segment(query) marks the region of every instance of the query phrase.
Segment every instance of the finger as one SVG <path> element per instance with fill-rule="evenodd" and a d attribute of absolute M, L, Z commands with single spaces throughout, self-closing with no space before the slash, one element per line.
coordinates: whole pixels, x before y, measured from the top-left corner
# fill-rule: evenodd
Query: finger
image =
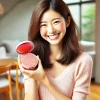
<path fill-rule="evenodd" d="M 38 65 L 42 65 L 41 62 L 41 61 L 38 55 L 37 54 L 37 58 L 39 62 Z"/>
<path fill-rule="evenodd" d="M 20 70 L 21 68 L 21 62 L 19 58 L 18 59 L 18 63 Z"/>
<path fill-rule="evenodd" d="M 20 63 L 19 66 L 19 67 L 22 72 L 24 69 Z"/>
<path fill-rule="evenodd" d="M 35 75 L 33 74 L 35 74 L 33 70 L 32 71 L 30 70 L 24 70 L 24 72 L 23 73 L 28 76 L 31 77 Z"/>
<path fill-rule="evenodd" d="M 18 55 L 18 63 L 20 63 L 21 57 L 21 55 Z"/>
<path fill-rule="evenodd" d="M 37 54 L 37 58 L 39 61 L 39 56 Z"/>
<path fill-rule="evenodd" d="M 22 74 L 24 74 L 29 75 L 29 71 L 23 68 L 21 64 L 19 64 L 19 67 Z"/>
<path fill-rule="evenodd" d="M 23 74 L 24 70 L 24 69 L 21 64 L 21 60 L 19 59 L 21 59 L 21 55 L 18 55 L 18 64 L 20 69 Z"/>
<path fill-rule="evenodd" d="M 40 59 L 38 55 L 37 57 L 38 61 L 38 66 L 37 70 L 41 69 L 42 68 L 42 64 Z"/>
<path fill-rule="evenodd" d="M 19 68 L 22 74 L 24 74 L 24 70 L 26 70 L 20 65 L 22 64 L 19 64 Z"/>

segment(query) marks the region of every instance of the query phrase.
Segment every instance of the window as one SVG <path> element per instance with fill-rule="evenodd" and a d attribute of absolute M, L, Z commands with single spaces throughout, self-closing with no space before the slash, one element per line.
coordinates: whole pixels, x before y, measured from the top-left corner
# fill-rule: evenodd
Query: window
<path fill-rule="evenodd" d="M 95 40 L 94 36 L 95 38 L 94 34 L 95 36 L 95 30 L 94 32 L 95 28 L 95 0 L 64 0 L 64 2 L 69 6 L 69 10 L 70 9 L 74 19 L 75 19 L 75 21 L 77 24 L 80 30 L 81 38 L 80 36 L 81 40 L 88 41 L 94 41 Z"/>
<path fill-rule="evenodd" d="M 80 14 L 79 9 L 79 5 L 71 5 L 73 6 L 69 6 L 69 8 L 73 16 L 73 19 L 74 17 L 76 24 L 77 22 L 77 24 L 79 28 L 79 23 L 80 25 L 79 20 L 80 19 L 79 16 Z"/>
<path fill-rule="evenodd" d="M 94 41 L 94 37 L 95 31 L 94 33 L 95 27 L 95 11 L 94 7 L 95 9 L 95 4 L 93 3 L 89 4 L 86 4 L 82 5 L 82 19 L 81 17 L 82 21 L 82 25 L 81 26 L 82 30 L 81 28 L 82 32 L 82 40 L 90 41 Z"/>
<path fill-rule="evenodd" d="M 81 0 L 84 1 L 94 1 L 92 0 Z"/>
<path fill-rule="evenodd" d="M 81 1 L 79 0 L 64 0 L 67 4 L 70 3 L 75 3 Z"/>

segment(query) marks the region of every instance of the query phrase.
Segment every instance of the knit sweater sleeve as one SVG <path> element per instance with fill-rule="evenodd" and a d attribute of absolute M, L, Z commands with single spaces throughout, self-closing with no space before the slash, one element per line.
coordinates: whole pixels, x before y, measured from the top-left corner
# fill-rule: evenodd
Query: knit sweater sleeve
<path fill-rule="evenodd" d="M 90 84 L 91 80 L 92 70 L 93 62 L 91 57 L 87 54 L 86 54 L 81 58 L 80 63 L 79 61 L 75 71 L 75 84 L 73 92 L 72 100 L 86 100 L 87 98 L 87 94 L 88 96 L 90 89 L 89 91 L 90 87 Z"/>

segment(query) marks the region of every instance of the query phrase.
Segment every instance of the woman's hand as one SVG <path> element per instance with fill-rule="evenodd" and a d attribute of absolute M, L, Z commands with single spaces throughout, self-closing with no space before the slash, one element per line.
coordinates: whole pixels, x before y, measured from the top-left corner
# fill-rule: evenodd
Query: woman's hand
<path fill-rule="evenodd" d="M 19 54 L 18 59 L 18 61 L 19 67 L 22 73 L 23 74 L 27 75 L 27 76 L 36 80 L 40 82 L 45 85 L 48 80 L 47 78 L 44 70 L 40 59 L 39 56 L 37 56 L 38 60 L 38 68 L 34 70 L 25 70 L 21 65 L 20 60 L 21 56 Z"/>

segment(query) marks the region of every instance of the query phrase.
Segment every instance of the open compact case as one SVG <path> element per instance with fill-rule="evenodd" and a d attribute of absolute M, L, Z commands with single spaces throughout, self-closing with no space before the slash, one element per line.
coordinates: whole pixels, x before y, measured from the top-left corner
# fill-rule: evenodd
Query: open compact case
<path fill-rule="evenodd" d="M 20 42 L 17 46 L 16 49 L 17 53 L 21 55 L 20 58 L 20 62 L 23 68 L 27 70 L 33 70 L 37 68 L 38 60 L 36 55 L 30 52 L 33 51 L 35 46 L 34 46 L 33 42 L 29 41 L 22 41 L 24 42 Z"/>

